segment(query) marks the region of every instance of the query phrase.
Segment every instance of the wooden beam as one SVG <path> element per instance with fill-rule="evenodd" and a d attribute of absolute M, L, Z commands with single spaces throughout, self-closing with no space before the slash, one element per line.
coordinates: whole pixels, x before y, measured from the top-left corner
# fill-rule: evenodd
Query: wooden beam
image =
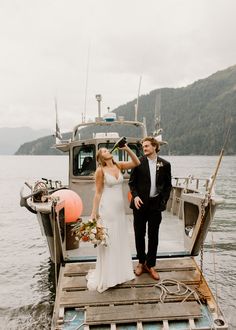
<path fill-rule="evenodd" d="M 198 318 L 201 316 L 201 312 L 199 304 L 195 302 L 190 302 L 181 304 L 172 303 L 146 304 L 132 305 L 127 308 L 127 306 L 112 306 L 88 307 L 86 314 L 86 324 L 90 325 L 97 324 L 121 323 L 146 322 L 158 321 L 167 320 L 182 320 L 192 318 Z"/>

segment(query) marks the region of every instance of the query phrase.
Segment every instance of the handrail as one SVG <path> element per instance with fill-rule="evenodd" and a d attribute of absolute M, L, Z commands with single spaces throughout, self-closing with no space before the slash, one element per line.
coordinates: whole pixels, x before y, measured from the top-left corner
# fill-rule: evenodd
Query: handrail
<path fill-rule="evenodd" d="M 209 191 L 208 190 L 210 179 L 206 178 L 200 178 L 196 177 L 189 175 L 191 176 L 181 177 L 176 177 L 178 176 L 172 177 L 173 178 L 171 179 L 176 181 L 175 184 L 176 187 L 181 187 L 186 189 L 190 188 L 200 191 L 203 187 L 205 191 Z M 200 181 L 202 181 L 201 187 L 200 185 Z"/>
<path fill-rule="evenodd" d="M 121 125 L 127 125 L 134 126 L 142 128 L 143 133 L 143 137 L 147 136 L 146 126 L 144 123 L 136 121 L 129 121 L 121 120 L 111 121 L 111 122 L 99 120 L 99 121 L 84 123 L 79 124 L 75 126 L 73 130 L 72 141 L 76 141 L 75 140 L 76 135 L 81 128 L 91 126 L 111 126 L 116 124 Z"/>

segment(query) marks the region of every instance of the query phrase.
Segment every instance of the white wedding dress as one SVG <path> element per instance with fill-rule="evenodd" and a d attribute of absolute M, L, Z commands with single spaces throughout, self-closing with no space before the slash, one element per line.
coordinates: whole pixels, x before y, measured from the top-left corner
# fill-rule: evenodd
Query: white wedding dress
<path fill-rule="evenodd" d="M 131 250 L 128 235 L 128 223 L 125 214 L 122 187 L 123 177 L 120 171 L 119 174 L 118 179 L 104 171 L 104 188 L 100 203 L 99 213 L 101 217 L 101 224 L 107 229 L 108 237 L 107 239 L 108 245 L 107 247 L 100 245 L 97 248 L 97 260 L 95 269 L 91 269 L 86 277 L 87 279 L 87 286 L 89 290 L 97 290 L 98 292 L 102 292 L 118 284 L 134 279 L 134 275 L 131 256 Z"/>

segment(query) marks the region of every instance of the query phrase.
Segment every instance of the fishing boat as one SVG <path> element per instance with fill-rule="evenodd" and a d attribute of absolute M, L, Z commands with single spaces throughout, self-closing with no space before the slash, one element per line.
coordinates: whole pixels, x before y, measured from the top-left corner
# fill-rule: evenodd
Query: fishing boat
<path fill-rule="evenodd" d="M 126 135 L 127 144 L 138 156 L 142 156 L 141 139 L 147 135 L 145 121 L 127 121 L 122 117 L 116 118 L 116 114 L 112 112 L 101 118 L 99 102 L 98 107 L 98 116 L 94 122 L 81 123 L 75 126 L 69 140 L 61 140 L 58 124 L 56 131 L 56 148 L 69 155 L 69 184 L 64 186 L 61 181 L 53 181 L 45 178 L 32 183 L 27 182 L 21 193 L 21 205 L 36 214 L 43 234 L 46 238 L 52 260 L 55 266 L 56 281 L 56 295 L 52 320 L 52 330 L 93 329 L 158 329 L 162 330 L 181 329 L 228 329 L 227 323 L 219 307 L 217 297 L 214 297 L 202 272 L 203 256 L 203 244 L 217 208 L 222 202 L 221 198 L 215 195 L 213 191 L 217 170 L 213 174 L 211 179 L 192 177 L 172 177 L 172 189 L 163 218 L 160 231 L 161 240 L 159 245 L 156 264 L 161 279 L 157 282 L 145 273 L 131 281 L 113 287 L 101 294 L 95 291 L 88 291 L 86 285 L 86 275 L 88 270 L 95 267 L 96 251 L 92 244 L 77 240 L 72 227 L 82 219 L 89 219 L 94 191 L 94 173 L 98 165 L 96 161 L 96 151 L 103 146 L 111 150 L 121 138 L 118 130 L 127 126 L 134 136 Z M 127 229 L 129 233 L 132 250 L 134 268 L 137 263 L 132 224 L 132 212 L 129 206 L 129 192 L 128 183 L 130 171 L 123 171 L 124 180 L 123 190 L 127 220 Z M 117 161 L 128 160 L 128 155 L 118 148 L 112 153 Z M 161 130 L 153 134 L 163 145 Z M 82 132 L 91 130 L 93 136 L 84 138 Z"/>

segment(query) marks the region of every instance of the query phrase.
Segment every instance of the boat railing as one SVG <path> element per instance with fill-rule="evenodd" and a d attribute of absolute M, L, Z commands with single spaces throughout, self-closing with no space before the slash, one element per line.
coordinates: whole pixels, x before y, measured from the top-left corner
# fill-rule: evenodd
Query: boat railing
<path fill-rule="evenodd" d="M 114 125 L 124 125 L 131 126 L 140 127 L 142 131 L 142 137 L 148 136 L 147 135 L 146 125 L 145 122 L 133 121 L 121 120 L 106 121 L 99 118 L 100 119 L 94 122 L 81 123 L 75 126 L 73 130 L 72 137 L 72 141 L 74 141 L 79 138 L 77 138 L 79 130 L 85 127 L 94 126 L 104 126 L 106 127 Z"/>
<path fill-rule="evenodd" d="M 183 188 L 187 193 L 187 191 L 196 192 L 208 192 L 211 180 L 212 179 L 206 178 L 201 178 L 192 176 L 194 175 L 190 175 L 186 177 L 172 177 L 173 182 L 173 186 Z"/>

